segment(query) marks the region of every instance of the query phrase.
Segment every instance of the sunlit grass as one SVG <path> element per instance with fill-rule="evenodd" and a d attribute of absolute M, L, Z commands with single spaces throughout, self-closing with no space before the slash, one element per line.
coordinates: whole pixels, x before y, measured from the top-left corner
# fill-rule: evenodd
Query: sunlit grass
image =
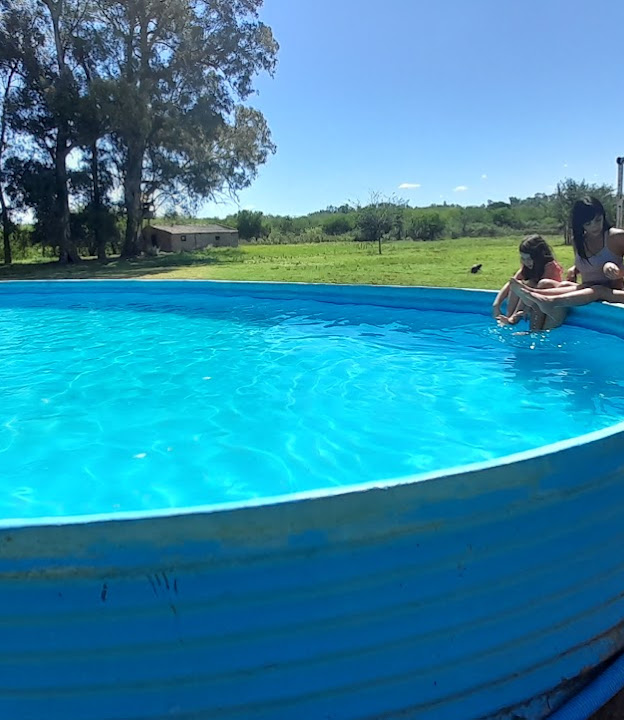
<path fill-rule="evenodd" d="M 110 278 L 200 279 L 385 284 L 444 286 L 493 289 L 500 287 L 519 266 L 518 247 L 521 237 L 472 238 L 424 242 L 403 241 L 384 244 L 381 257 L 374 243 L 341 242 L 282 245 L 242 245 L 237 248 L 215 248 L 193 253 L 170 254 L 130 261 L 113 258 L 104 265 L 90 258 L 79 264 L 63 267 L 54 262 L 33 262 L 17 263 L 9 267 L 0 266 L 0 279 Z M 566 267 L 573 263 L 572 247 L 564 246 L 561 238 L 549 238 L 558 259 Z M 483 264 L 479 274 L 472 274 L 469 269 L 476 263 Z"/>

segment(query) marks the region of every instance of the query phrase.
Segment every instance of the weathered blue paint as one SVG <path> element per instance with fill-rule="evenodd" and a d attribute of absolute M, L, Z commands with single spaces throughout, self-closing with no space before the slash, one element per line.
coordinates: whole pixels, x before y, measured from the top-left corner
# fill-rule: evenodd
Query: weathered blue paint
<path fill-rule="evenodd" d="M 155 512 L 4 523 L 0 524 L 0 717 L 24 720 L 87 720 L 156 718 L 278 720 L 433 718 L 444 720 L 543 718 L 588 679 L 592 670 L 624 647 L 624 454 L 624 423 L 604 431 L 500 460 L 436 474 L 226 506 L 193 508 L 168 514 Z M 239 293 L 276 297 L 313 296 L 328 302 L 365 302 L 395 307 L 445 307 L 456 311 L 487 312 L 493 294 L 476 291 L 244 283 L 91 281 L 0 284 L 0 292 L 97 292 L 99 287 L 150 294 L 161 291 Z M 594 306 L 572 314 L 571 322 L 624 334 L 619 308 Z"/>

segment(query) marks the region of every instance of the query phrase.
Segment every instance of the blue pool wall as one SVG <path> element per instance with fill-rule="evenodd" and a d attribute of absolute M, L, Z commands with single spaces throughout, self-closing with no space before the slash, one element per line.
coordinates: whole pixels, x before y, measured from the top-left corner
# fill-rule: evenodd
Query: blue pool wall
<path fill-rule="evenodd" d="M 0 295 L 31 294 L 68 294 L 75 295 L 99 293 L 129 293 L 155 298 L 166 295 L 216 294 L 222 296 L 235 296 L 242 295 L 270 299 L 306 299 L 338 304 L 367 304 L 384 307 L 430 310 L 446 310 L 490 315 L 490 308 L 496 293 L 490 290 L 451 288 L 363 285 L 203 280 L 107 280 L 60 280 L 8 281 L 0 282 Z M 622 308 L 618 305 L 603 303 L 594 303 L 570 311 L 565 323 L 624 337 L 624 316 L 620 315 Z"/>

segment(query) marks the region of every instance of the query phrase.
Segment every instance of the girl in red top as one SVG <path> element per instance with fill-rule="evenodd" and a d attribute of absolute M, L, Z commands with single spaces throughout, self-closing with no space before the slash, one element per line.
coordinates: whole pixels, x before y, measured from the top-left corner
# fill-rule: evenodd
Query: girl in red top
<path fill-rule="evenodd" d="M 513 277 L 532 287 L 554 287 L 563 281 L 563 268 L 557 261 L 550 246 L 540 235 L 535 234 L 524 238 L 519 247 L 521 266 Z M 514 294 L 510 294 L 510 283 L 508 282 L 500 290 L 492 306 L 492 314 L 499 324 L 516 324 L 520 319 L 529 316 L 531 321 L 530 331 L 544 330 L 545 315 L 540 311 L 533 308 L 527 308 Z M 501 307 L 506 298 L 507 304 L 506 312 L 502 314 Z"/>

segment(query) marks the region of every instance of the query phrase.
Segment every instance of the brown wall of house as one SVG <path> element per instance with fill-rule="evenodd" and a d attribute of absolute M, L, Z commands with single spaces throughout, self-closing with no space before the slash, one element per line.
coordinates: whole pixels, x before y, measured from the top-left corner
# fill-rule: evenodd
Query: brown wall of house
<path fill-rule="evenodd" d="M 144 229 L 143 233 L 145 245 L 148 251 L 154 244 L 152 239 L 155 238 L 157 247 L 161 250 L 167 252 L 172 252 L 191 251 L 211 246 L 217 247 L 228 246 L 234 247 L 238 246 L 238 233 L 227 232 L 221 233 L 212 233 L 172 234 L 161 229 L 148 226 Z"/>

